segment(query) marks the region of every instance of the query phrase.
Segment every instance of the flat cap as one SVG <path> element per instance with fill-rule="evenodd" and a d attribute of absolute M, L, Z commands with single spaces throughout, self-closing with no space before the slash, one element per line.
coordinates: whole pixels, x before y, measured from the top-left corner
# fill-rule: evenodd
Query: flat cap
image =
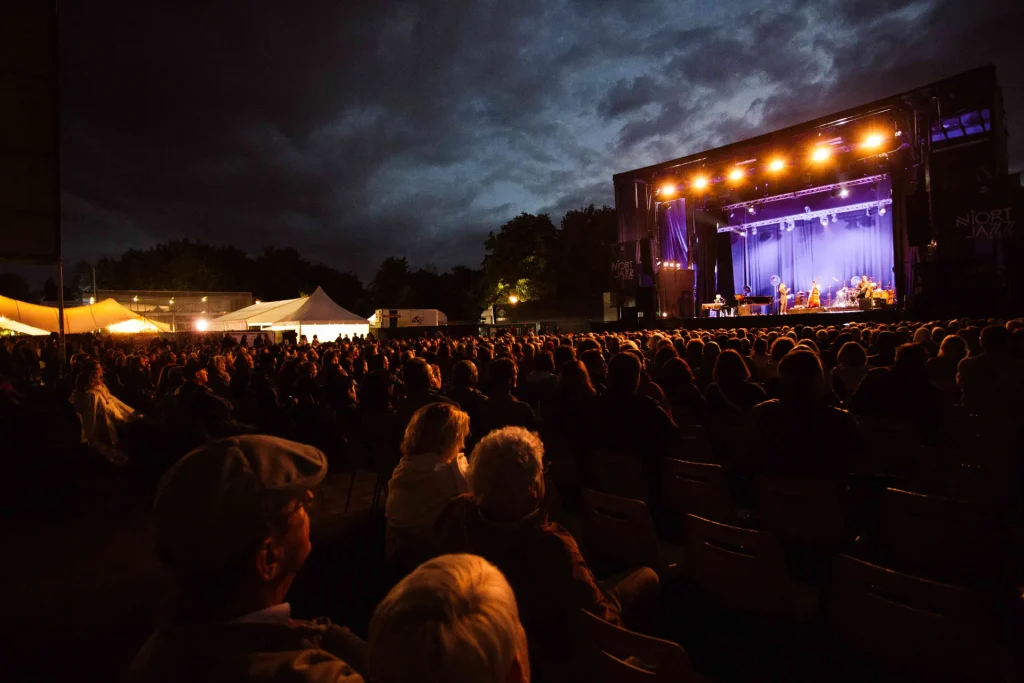
<path fill-rule="evenodd" d="M 156 521 L 156 550 L 162 563 L 179 575 L 196 575 L 216 571 L 253 544 L 268 538 L 268 520 L 292 499 L 319 484 L 325 476 L 328 468 L 326 457 L 321 451 L 311 446 L 267 435 L 245 435 L 220 440 L 201 446 L 186 455 L 166 472 L 158 485 L 154 505 Z"/>

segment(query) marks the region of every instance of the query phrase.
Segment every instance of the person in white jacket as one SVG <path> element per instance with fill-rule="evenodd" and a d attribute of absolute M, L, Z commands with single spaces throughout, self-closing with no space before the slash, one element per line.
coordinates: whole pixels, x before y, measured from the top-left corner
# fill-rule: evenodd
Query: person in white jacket
<path fill-rule="evenodd" d="M 80 419 L 82 429 L 81 442 L 87 444 L 115 464 L 126 464 L 127 457 L 120 447 L 119 427 L 137 418 L 138 415 L 135 410 L 112 395 L 103 380 L 103 368 L 98 361 L 91 360 L 83 363 L 76 387 L 69 399 Z"/>
<path fill-rule="evenodd" d="M 387 531 L 386 556 L 390 559 L 399 553 L 399 561 L 415 566 L 420 560 L 433 554 L 433 526 L 440 512 L 451 499 L 470 490 L 465 475 L 467 460 L 462 451 L 469 432 L 469 416 L 452 403 L 431 403 L 419 409 L 414 415 L 405 431 L 401 447 L 402 457 L 389 482 L 386 505 Z"/>

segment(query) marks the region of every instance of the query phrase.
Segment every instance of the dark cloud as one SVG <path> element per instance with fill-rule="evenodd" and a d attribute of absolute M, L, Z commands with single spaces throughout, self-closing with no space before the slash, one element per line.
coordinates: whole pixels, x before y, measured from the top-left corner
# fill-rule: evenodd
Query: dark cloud
<path fill-rule="evenodd" d="M 1000 69 L 1011 132 L 1024 128 L 1024 91 L 1016 75 L 1024 50 L 1014 33 L 1024 22 L 1021 10 L 1000 2 L 792 0 L 767 6 L 753 0 L 719 3 L 702 0 L 685 12 L 675 2 L 438 0 L 388 2 L 311 0 L 282 7 L 278 2 L 114 2 L 62 5 L 62 78 L 65 233 L 69 261 L 186 236 L 258 250 L 267 244 L 297 247 L 304 255 L 367 276 L 385 255 L 405 255 L 415 264 L 478 264 L 485 234 L 520 211 L 560 211 L 589 203 L 611 203 L 611 174 L 747 137 L 994 61 Z M 1012 136 L 1012 164 L 1024 163 L 1024 146 Z"/>

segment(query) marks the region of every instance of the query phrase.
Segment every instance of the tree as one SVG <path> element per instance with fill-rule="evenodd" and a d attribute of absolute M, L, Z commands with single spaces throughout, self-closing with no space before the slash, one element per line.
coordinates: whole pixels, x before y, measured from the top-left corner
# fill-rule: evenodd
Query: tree
<path fill-rule="evenodd" d="M 545 277 L 556 236 L 556 229 L 547 214 L 536 215 L 523 213 L 500 226 L 498 233 L 491 232 L 486 239 L 483 266 L 481 305 L 486 306 L 505 301 L 512 292 L 523 302 L 543 297 L 549 290 Z"/>
<path fill-rule="evenodd" d="M 560 300 L 577 300 L 590 298 L 608 290 L 611 264 L 617 239 L 617 220 L 615 210 L 607 206 L 596 208 L 591 205 L 585 208 L 569 211 L 563 216 L 545 277 L 549 292 Z"/>
<path fill-rule="evenodd" d="M 0 275 L 0 295 L 15 299 L 22 301 L 27 301 L 31 296 L 30 288 L 27 282 L 21 275 L 14 273 L 4 273 Z M 54 293 L 56 293 L 56 288 L 54 285 Z"/>
<path fill-rule="evenodd" d="M 413 282 L 409 269 L 409 263 L 405 257 L 387 257 L 380 265 L 370 286 L 370 292 L 375 308 L 405 308 L 415 306 Z"/>

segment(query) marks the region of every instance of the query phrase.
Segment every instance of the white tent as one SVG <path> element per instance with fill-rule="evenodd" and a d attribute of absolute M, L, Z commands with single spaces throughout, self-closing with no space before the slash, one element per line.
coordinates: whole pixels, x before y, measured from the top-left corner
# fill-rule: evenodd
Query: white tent
<path fill-rule="evenodd" d="M 170 329 L 165 325 L 146 318 L 126 308 L 113 299 L 109 298 L 95 304 L 66 308 L 64 314 L 65 333 L 74 334 L 102 330 L 115 333 L 166 332 Z M 24 302 L 0 296 L 0 328 L 9 329 L 22 334 L 41 336 L 59 331 L 59 317 L 57 308 Z"/>
<path fill-rule="evenodd" d="M 208 330 L 231 330 L 268 329 L 276 331 L 294 330 L 299 336 L 305 335 L 309 340 L 315 335 L 323 341 L 333 340 L 340 335 L 353 336 L 359 334 L 365 335 L 369 333 L 369 321 L 337 305 L 319 286 L 312 295 L 302 298 L 255 304 L 209 321 Z"/>

